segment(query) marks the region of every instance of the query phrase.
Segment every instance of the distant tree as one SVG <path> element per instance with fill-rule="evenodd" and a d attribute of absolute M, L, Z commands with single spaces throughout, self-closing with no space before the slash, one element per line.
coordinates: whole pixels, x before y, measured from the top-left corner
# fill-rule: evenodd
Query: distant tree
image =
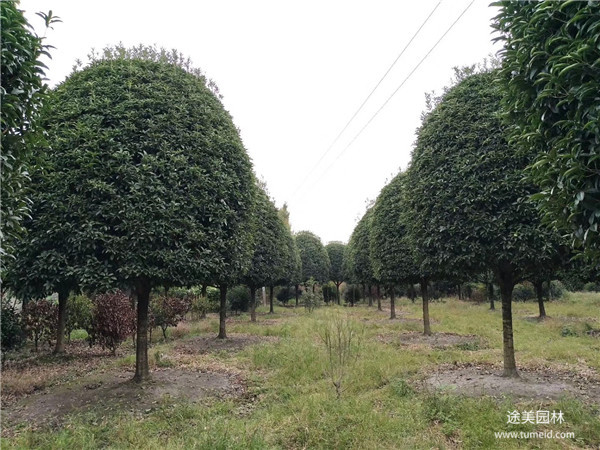
<path fill-rule="evenodd" d="M 328 281 L 329 277 L 330 263 L 328 254 L 323 245 L 319 237 L 309 231 L 301 231 L 295 235 L 296 241 L 300 256 L 302 265 L 302 280 L 304 284 L 312 278 L 316 283 L 323 283 Z"/>
<path fill-rule="evenodd" d="M 364 289 L 365 285 L 378 284 L 374 276 L 371 258 L 370 247 L 370 234 L 373 208 L 372 207 L 367 210 L 354 229 L 349 240 L 346 252 L 346 260 L 345 271 L 348 279 L 353 282 L 362 284 Z M 372 306 L 372 299 L 369 295 L 369 305 Z M 380 301 L 378 297 L 378 309 L 381 309 Z"/>
<path fill-rule="evenodd" d="M 291 235 L 279 217 L 276 208 L 264 190 L 259 186 L 253 211 L 252 224 L 252 231 L 254 238 L 254 245 L 251 263 L 242 280 L 250 289 L 250 301 L 251 321 L 256 321 L 256 290 L 263 286 L 273 286 L 278 280 L 286 275 L 286 266 L 292 258 L 290 254 L 289 239 Z M 273 300 L 270 294 L 270 312 L 273 312 Z"/>
<path fill-rule="evenodd" d="M 290 214 L 289 212 L 287 203 L 284 203 L 282 207 L 281 208 L 277 210 L 278 215 L 281 220 L 285 225 L 290 232 L 291 232 Z"/>
<path fill-rule="evenodd" d="M 512 123 L 516 124 L 512 129 L 512 138 L 516 144 L 525 148 L 535 147 L 539 153 L 529 172 L 542 191 L 534 197 L 540 200 L 547 219 L 553 224 L 571 233 L 575 241 L 586 246 L 596 259 L 600 259 L 600 238 L 598 230 L 600 219 L 600 161 L 597 156 L 600 136 L 599 104 L 600 78 L 598 64 L 600 57 L 600 26 L 600 2 L 558 2 L 547 0 L 522 2 L 502 1 L 494 3 L 500 9 L 493 26 L 499 33 L 498 39 L 504 42 L 502 78 L 506 91 L 506 108 Z"/>
<path fill-rule="evenodd" d="M 35 240 L 41 237 L 44 242 L 54 242 L 54 250 L 65 262 L 65 280 L 74 279 L 79 287 L 101 292 L 117 286 L 132 287 L 137 297 L 136 382 L 149 378 L 147 346 L 149 296 L 152 287 L 200 284 L 209 281 L 224 284 L 246 269 L 250 256 L 247 223 L 254 196 L 254 187 L 251 165 L 236 128 L 208 81 L 198 71 L 190 69 L 182 55 L 144 47 L 129 49 L 118 47 L 107 50 L 87 67 L 75 72 L 52 92 L 44 118 L 51 150 L 46 153 L 46 170 L 36 173 L 35 198 L 31 221 L 33 233 L 29 233 L 26 248 L 36 248 Z M 35 227 L 37 222 L 54 224 L 51 228 Z M 28 252 L 25 256 L 36 262 L 35 252 Z M 55 267 L 58 257 L 47 261 Z"/>
<path fill-rule="evenodd" d="M 406 178 L 405 173 L 399 173 L 390 183 L 383 188 L 374 206 L 371 223 L 370 248 L 374 277 L 387 286 L 391 294 L 391 318 L 395 318 L 394 285 L 400 283 L 412 285 L 422 280 L 415 258 L 412 245 L 407 231 L 406 222 L 409 218 L 405 212 L 404 185 Z M 431 335 L 429 316 L 427 290 L 424 290 L 423 303 L 424 334 Z"/>
<path fill-rule="evenodd" d="M 536 264 L 554 250 L 550 243 L 554 234 L 542 225 L 536 206 L 527 200 L 536 188 L 524 179 L 524 171 L 535 156 L 535 150 L 511 147 L 506 141 L 503 124 L 500 119 L 502 92 L 497 81 L 497 71 L 470 76 L 449 90 L 437 107 L 427 116 L 420 130 L 405 184 L 408 216 L 410 220 L 409 230 L 421 272 L 442 273 L 449 277 L 457 274 L 478 273 L 487 268 L 493 271 L 500 288 L 502 301 L 504 356 L 504 376 L 518 376 L 515 360 L 512 321 L 512 290 L 518 281 L 526 279 Z"/>
<path fill-rule="evenodd" d="M 49 57 L 50 46 L 43 44 L 43 38 L 36 35 L 15 1 L 1 1 L 0 6 L 0 43 L 1 47 L 0 118 L 2 139 L 0 157 L 0 215 L 2 219 L 2 228 L 0 232 L 0 258 L 11 257 L 20 237 L 23 233 L 22 221 L 28 216 L 32 200 L 28 197 L 29 173 L 35 163 L 36 151 L 43 147 L 43 129 L 40 125 L 40 112 L 47 95 L 47 86 L 44 81 L 46 67 L 41 60 L 43 56 Z M 47 27 L 60 20 L 50 12 L 46 14 L 38 13 L 45 21 Z"/>
<path fill-rule="evenodd" d="M 336 300 L 339 305 L 340 303 L 340 292 L 339 288 L 345 279 L 343 269 L 343 267 L 346 249 L 346 245 L 340 242 L 335 241 L 327 244 L 325 248 L 328 254 L 331 266 L 330 273 L 330 278 L 336 286 Z"/>

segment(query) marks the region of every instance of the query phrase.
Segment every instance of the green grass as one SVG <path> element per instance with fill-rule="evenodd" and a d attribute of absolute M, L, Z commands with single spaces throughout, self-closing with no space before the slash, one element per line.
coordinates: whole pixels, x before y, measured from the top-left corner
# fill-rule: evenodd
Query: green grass
<path fill-rule="evenodd" d="M 97 412 L 75 415 L 60 429 L 23 433 L 14 438 L 2 440 L 2 448 L 195 448 L 218 449 L 311 448 L 501 448 L 583 448 L 600 446 L 599 405 L 586 404 L 571 398 L 555 401 L 517 403 L 509 398 L 499 401 L 488 397 L 470 398 L 422 388 L 420 381 L 430 370 L 443 363 L 472 362 L 502 364 L 501 311 L 488 311 L 487 305 L 476 305 L 448 299 L 430 305 L 433 331 L 478 335 L 483 345 L 439 349 L 402 347 L 379 342 L 379 335 L 421 330 L 419 322 L 386 320 L 386 314 L 363 306 L 353 308 L 325 307 L 308 314 L 302 309 L 276 308 L 276 314 L 268 316 L 261 306 L 258 324 L 250 323 L 247 314 L 235 317 L 227 332 L 280 337 L 247 348 L 224 359 L 215 354 L 203 357 L 233 365 L 247 374 L 249 399 L 213 400 L 199 405 L 166 403 L 149 414 L 120 413 L 106 418 Z M 542 322 L 527 320 L 537 312 L 535 303 L 515 303 L 513 307 L 517 364 L 524 368 L 551 367 L 576 371 L 583 368 L 600 372 L 600 340 L 585 333 L 589 327 L 600 328 L 600 296 L 596 294 L 571 294 L 566 300 L 547 303 L 547 312 L 552 318 Z M 317 330 L 329 314 L 345 314 L 364 332 L 359 356 L 349 367 L 343 383 L 344 392 L 338 401 L 332 383 L 325 375 L 328 360 Z M 563 425 L 507 425 L 507 411 L 518 410 L 562 410 L 567 418 Z M 564 441 L 552 439 L 495 440 L 494 431 L 541 431 L 550 429 L 575 432 L 575 438 Z M 398 308 L 400 318 L 421 318 L 421 305 L 401 298 Z M 188 335 L 216 334 L 217 321 L 212 317 L 190 327 Z M 149 351 L 152 360 L 157 352 L 168 356 L 173 344 L 167 342 Z M 133 357 L 118 360 L 118 365 L 132 365 Z M 571 327 L 575 335 L 563 336 L 563 327 Z"/>

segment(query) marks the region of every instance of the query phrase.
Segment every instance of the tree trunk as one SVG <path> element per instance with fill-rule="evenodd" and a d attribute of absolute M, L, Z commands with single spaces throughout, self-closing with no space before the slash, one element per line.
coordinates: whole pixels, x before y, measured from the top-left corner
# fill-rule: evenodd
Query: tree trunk
<path fill-rule="evenodd" d="M 336 300 L 338 305 L 340 305 L 340 290 L 339 288 L 341 283 L 336 283 Z"/>
<path fill-rule="evenodd" d="M 463 299 L 462 293 L 461 286 L 459 283 L 457 286 L 458 299 L 460 300 L 464 300 Z"/>
<path fill-rule="evenodd" d="M 207 295 L 207 285 L 205 284 L 203 284 L 201 290 L 201 295 L 202 297 L 206 297 Z"/>
<path fill-rule="evenodd" d="M 377 301 L 377 307 L 378 311 L 382 311 L 381 296 L 380 285 L 377 285 L 376 289 Z"/>
<path fill-rule="evenodd" d="M 395 305 L 395 297 L 394 286 L 390 286 L 390 319 L 394 319 L 396 318 Z"/>
<path fill-rule="evenodd" d="M 219 285 L 220 291 L 220 300 L 219 323 L 219 333 L 217 337 L 219 339 L 227 339 L 226 330 L 226 321 L 227 299 L 227 285 Z"/>
<path fill-rule="evenodd" d="M 504 369 L 503 376 L 508 377 L 518 377 L 519 375 L 517 371 L 515 358 L 512 319 L 512 294 L 515 283 L 513 274 L 509 272 L 504 272 L 500 271 L 498 274 L 498 280 L 501 294 L 502 302 L 503 341 L 503 357 Z"/>
<path fill-rule="evenodd" d="M 312 288 L 312 293 L 315 293 L 316 283 L 313 283 Z"/>
<path fill-rule="evenodd" d="M 424 335 L 428 336 L 432 334 L 430 326 L 429 309 L 428 283 L 427 279 L 422 279 L 420 283 L 422 298 L 423 317 L 424 329 Z"/>
<path fill-rule="evenodd" d="M 543 281 L 536 281 L 533 283 L 535 289 L 538 302 L 539 310 L 539 319 L 542 319 L 546 318 L 546 314 L 543 295 Z"/>
<path fill-rule="evenodd" d="M 370 284 L 368 287 L 368 306 L 371 307 L 373 306 L 372 286 Z"/>
<path fill-rule="evenodd" d="M 295 286 L 295 306 L 298 307 L 299 301 L 299 286 L 297 283 Z"/>
<path fill-rule="evenodd" d="M 274 313 L 274 308 L 273 293 L 274 289 L 273 286 L 269 286 L 269 304 L 270 308 L 269 313 L 272 314 Z"/>
<path fill-rule="evenodd" d="M 495 310 L 494 295 L 494 291 L 493 282 L 488 282 L 487 284 L 487 288 L 486 290 L 488 295 L 488 299 L 490 303 L 490 310 Z"/>
<path fill-rule="evenodd" d="M 147 350 L 148 344 L 148 315 L 150 292 L 151 288 L 148 280 L 141 280 L 136 287 L 137 295 L 137 325 L 136 348 L 136 371 L 134 377 L 135 382 L 142 382 L 150 378 L 148 360 L 148 354 Z"/>
<path fill-rule="evenodd" d="M 416 299 L 416 291 L 414 286 L 415 285 L 411 283 L 409 287 L 410 297 L 411 300 L 413 304 L 415 303 Z"/>
<path fill-rule="evenodd" d="M 68 311 L 67 310 L 67 304 L 69 292 L 68 290 L 60 290 L 58 293 L 58 321 L 57 328 L 56 343 L 55 348 L 53 353 L 58 354 L 65 352 L 65 347 L 64 340 L 66 323 Z"/>
<path fill-rule="evenodd" d="M 251 322 L 256 322 L 256 289 L 254 286 L 250 286 L 250 304 Z"/>

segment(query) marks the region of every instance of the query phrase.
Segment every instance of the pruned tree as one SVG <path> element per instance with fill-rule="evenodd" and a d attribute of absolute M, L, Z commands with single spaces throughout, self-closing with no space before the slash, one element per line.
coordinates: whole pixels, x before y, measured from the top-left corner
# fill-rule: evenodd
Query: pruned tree
<path fill-rule="evenodd" d="M 407 230 L 406 222 L 409 218 L 405 211 L 404 184 L 407 176 L 401 172 L 392 179 L 382 190 L 374 206 L 371 224 L 370 244 L 371 258 L 374 275 L 380 282 L 390 287 L 391 297 L 391 309 L 390 318 L 395 318 L 395 310 L 393 286 L 400 283 L 412 285 L 415 283 L 424 281 L 419 270 Z M 423 305 L 424 334 L 431 335 L 427 290 L 422 287 Z"/>
<path fill-rule="evenodd" d="M 547 219 L 556 226 L 570 233 L 576 243 L 583 244 L 596 260 L 600 257 L 598 226 L 600 221 L 600 161 L 597 156 L 600 136 L 600 125 L 598 105 L 600 48 L 598 44 L 600 37 L 600 3 L 596 1 L 581 2 L 575 1 L 559 2 L 547 1 L 499 1 L 493 4 L 500 8 L 493 24 L 504 44 L 501 77 L 506 90 L 505 106 L 513 125 L 511 136 L 514 142 L 525 149 L 535 147 L 539 153 L 529 170 L 529 174 L 540 187 L 540 192 L 536 195 Z"/>
<path fill-rule="evenodd" d="M 336 286 L 336 300 L 339 306 L 340 302 L 340 286 L 345 280 L 344 272 L 343 268 L 346 250 L 346 245 L 338 241 L 334 241 L 327 244 L 325 248 L 328 254 L 331 266 L 329 277 L 334 283 Z"/>
<path fill-rule="evenodd" d="M 517 281 L 525 279 L 541 258 L 553 249 L 548 243 L 552 238 L 552 232 L 542 225 L 537 209 L 528 199 L 535 191 L 535 187 L 524 179 L 524 171 L 535 156 L 535 149 L 515 148 L 507 143 L 504 126 L 500 119 L 502 92 L 497 81 L 497 71 L 470 76 L 449 90 L 438 105 L 426 118 L 420 130 L 405 184 L 407 211 L 410 222 L 409 230 L 421 271 L 442 274 L 450 277 L 457 274 L 478 273 L 487 268 L 493 271 L 500 288 L 502 301 L 504 364 L 504 376 L 518 376 L 515 358 L 512 321 L 512 290 Z"/>
<path fill-rule="evenodd" d="M 376 280 L 373 272 L 370 249 L 370 234 L 373 208 L 371 206 L 365 213 L 355 227 L 349 240 L 346 252 L 346 260 L 345 269 L 346 277 L 353 282 L 361 284 L 365 286 L 374 284 L 378 284 L 378 280 Z M 381 310 L 381 303 L 378 295 L 378 309 Z M 372 306 L 372 297 L 369 295 L 369 306 Z"/>
<path fill-rule="evenodd" d="M 317 283 L 323 283 L 329 280 L 330 263 L 328 254 L 323 245 L 319 237 L 309 231 L 301 231 L 296 234 L 295 237 L 301 260 L 302 268 L 302 282 L 307 283 L 311 278 Z"/>
<path fill-rule="evenodd" d="M 74 72 L 52 92 L 44 117 L 49 143 L 46 169 L 36 175 L 36 203 L 41 208 L 32 214 L 32 221 L 61 223 L 64 227 L 36 228 L 66 261 L 65 274 L 82 288 L 101 292 L 116 286 L 131 287 L 137 296 L 136 382 L 149 378 L 147 343 L 149 298 L 152 287 L 163 286 L 192 285 L 208 281 L 226 282 L 246 269 L 250 254 L 247 224 L 254 196 L 254 185 L 250 162 L 233 122 L 214 92 L 211 83 L 196 70 L 192 70 L 180 54 L 143 47 L 128 49 L 118 47 L 107 50 L 86 67 Z M 41 236 L 37 232 L 28 234 L 29 247 Z M 36 259 L 35 251 L 27 256 Z"/>

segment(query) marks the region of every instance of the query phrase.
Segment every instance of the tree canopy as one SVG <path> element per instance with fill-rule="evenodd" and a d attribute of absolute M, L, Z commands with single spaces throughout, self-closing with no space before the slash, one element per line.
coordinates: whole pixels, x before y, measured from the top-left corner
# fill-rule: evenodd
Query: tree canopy
<path fill-rule="evenodd" d="M 204 78 L 186 70 L 156 51 L 132 54 L 115 51 L 74 73 L 53 91 L 44 114 L 44 122 L 51 148 L 46 154 L 44 169 L 35 174 L 36 183 L 34 207 L 28 227 L 31 231 L 23 248 L 21 264 L 26 265 L 25 258 L 35 258 L 46 249 L 38 247 L 37 238 L 54 245 L 55 256 L 47 258 L 47 264 L 57 273 L 65 260 L 64 270 L 80 287 L 99 291 L 121 286 L 132 286 L 138 293 L 138 343 L 136 379 L 148 377 L 146 334 L 148 297 L 151 287 L 161 285 L 186 285 L 209 281 L 219 284 L 243 273 L 250 261 L 249 217 L 254 197 L 254 182 L 250 162 L 231 118 Z M 27 271 L 20 281 L 30 283 Z"/>
<path fill-rule="evenodd" d="M 600 105 L 598 101 L 600 86 L 600 48 L 598 44 L 600 37 L 600 2 L 558 2 L 547 1 L 501 1 L 494 3 L 501 9 L 493 24 L 504 44 L 502 78 L 506 91 L 506 105 L 510 120 L 515 125 L 512 129 L 512 137 L 517 145 L 536 148 L 539 154 L 529 172 L 542 191 L 536 196 L 551 223 L 571 233 L 576 242 L 584 243 L 596 256 L 600 255 L 598 225 L 600 221 L 600 161 L 597 155 L 600 148 Z"/>
<path fill-rule="evenodd" d="M 350 237 L 346 252 L 347 257 L 345 269 L 348 277 L 351 281 L 365 284 L 369 284 L 375 281 L 370 254 L 370 237 L 373 208 L 369 208 L 356 225 Z"/>
<path fill-rule="evenodd" d="M 300 231 L 295 236 L 296 242 L 300 255 L 302 267 L 302 281 L 305 282 L 312 278 L 316 281 L 322 283 L 327 282 L 329 278 L 330 263 L 328 255 L 319 237 L 309 231 Z"/>

